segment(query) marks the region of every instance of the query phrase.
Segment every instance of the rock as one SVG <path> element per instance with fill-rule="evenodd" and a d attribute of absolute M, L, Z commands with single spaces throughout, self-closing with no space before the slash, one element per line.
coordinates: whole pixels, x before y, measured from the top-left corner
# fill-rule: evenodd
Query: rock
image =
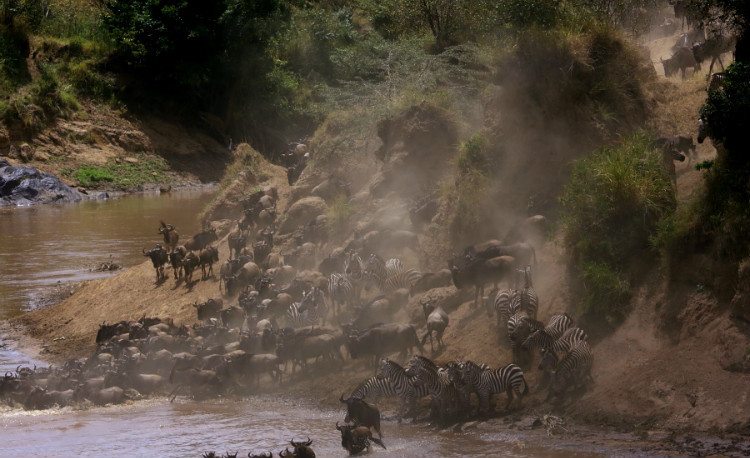
<path fill-rule="evenodd" d="M 124 160 L 125 162 L 134 164 L 138 164 L 139 162 L 140 161 L 136 158 L 130 157 L 125 157 Z"/>
<path fill-rule="evenodd" d="M 64 202 L 76 202 L 89 198 L 82 193 L 64 184 L 56 177 L 50 174 L 41 172 L 33 167 L 20 165 L 12 166 L 3 160 L 0 164 L 0 207 L 5 206 L 18 205 L 22 206 L 41 203 Z"/>
<path fill-rule="evenodd" d="M 279 233 L 288 233 L 293 231 L 299 226 L 307 223 L 322 214 L 326 214 L 328 210 L 328 206 L 324 200 L 319 197 L 314 196 L 301 199 L 294 203 L 288 210 L 286 214 L 286 219 L 280 224 Z"/>
<path fill-rule="evenodd" d="M 43 151 L 37 151 L 34 155 L 34 159 L 41 162 L 46 162 L 50 160 L 50 155 Z"/>
<path fill-rule="evenodd" d="M 171 184 L 164 184 L 159 187 L 160 194 L 161 193 L 167 193 L 171 192 Z"/>

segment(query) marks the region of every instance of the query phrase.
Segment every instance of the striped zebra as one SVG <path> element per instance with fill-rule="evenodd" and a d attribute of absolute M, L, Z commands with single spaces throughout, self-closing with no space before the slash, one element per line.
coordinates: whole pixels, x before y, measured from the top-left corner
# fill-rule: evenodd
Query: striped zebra
<path fill-rule="evenodd" d="M 519 306 L 520 310 L 524 310 L 529 317 L 536 319 L 538 308 L 538 297 L 532 285 L 531 272 L 531 267 L 527 266 L 523 271 L 524 277 L 524 287 L 519 292 L 518 299 L 520 303 Z"/>
<path fill-rule="evenodd" d="M 572 326 L 572 319 L 566 314 L 561 315 L 555 315 L 551 317 L 546 327 L 543 329 L 535 331 L 528 336 L 522 343 L 522 348 L 525 350 L 536 348 L 542 348 L 547 349 L 551 348 L 555 341 L 564 334 L 565 331 Z"/>
<path fill-rule="evenodd" d="M 560 353 L 565 352 L 569 352 L 571 348 L 575 346 L 580 341 L 587 341 L 587 335 L 585 331 L 577 327 L 570 327 L 551 345 L 552 350 Z"/>
<path fill-rule="evenodd" d="M 367 379 L 363 382 L 352 392 L 351 397 L 362 399 L 364 399 L 369 396 L 374 404 L 381 398 L 386 398 L 396 396 L 396 392 L 388 378 L 379 378 L 374 376 Z"/>
<path fill-rule="evenodd" d="M 554 373 L 552 384 L 552 392 L 561 397 L 567 390 L 571 388 L 575 389 L 582 386 L 588 381 L 592 380 L 591 373 L 591 368 L 593 364 L 593 355 L 589 345 L 585 340 L 579 340 L 570 350 L 566 356 L 557 364 L 557 368 Z"/>
<path fill-rule="evenodd" d="M 459 393 L 457 388 L 451 381 L 448 370 L 437 366 L 432 360 L 420 355 L 413 355 L 406 372 L 407 376 L 412 377 L 412 384 L 417 388 L 424 386 L 428 389 L 433 401 L 433 404 L 437 406 L 441 421 L 445 421 L 445 413 L 448 411 L 449 407 L 458 408 L 459 398 Z"/>
<path fill-rule="evenodd" d="M 510 317 L 507 323 L 507 331 L 511 346 L 513 357 L 513 362 L 524 367 L 530 362 L 528 355 L 524 356 L 522 345 L 526 339 L 531 333 L 544 328 L 544 324 L 527 316 L 523 312 L 519 312 Z"/>
<path fill-rule="evenodd" d="M 421 278 L 422 274 L 415 269 L 411 269 L 405 270 L 400 260 L 396 258 L 391 258 L 386 262 L 381 258 L 375 254 L 371 254 L 365 266 L 364 274 L 367 280 L 375 284 L 382 292 L 386 293 L 402 288 L 409 288 Z"/>
<path fill-rule="evenodd" d="M 411 288 L 423 275 L 416 269 L 411 268 L 391 275 L 386 278 L 383 284 L 383 292 L 390 292 L 404 288 L 411 290 Z"/>
<path fill-rule="evenodd" d="M 287 315 L 290 325 L 294 328 L 324 323 L 327 312 L 324 296 L 321 290 L 314 286 L 309 292 L 303 292 L 303 297 L 301 301 L 292 304 L 287 311 Z"/>
<path fill-rule="evenodd" d="M 508 397 L 508 401 L 505 407 L 506 411 L 510 406 L 515 394 L 519 400 L 519 407 L 522 398 L 528 391 L 528 385 L 524 377 L 523 372 L 520 367 L 512 363 L 498 369 L 493 369 L 482 371 L 480 366 L 470 361 L 465 361 L 461 367 L 461 374 L 463 378 L 467 383 L 477 394 L 479 401 L 477 415 L 482 410 L 486 410 L 491 409 L 493 412 L 495 407 L 492 401 L 492 396 L 497 393 L 505 392 Z M 524 390 L 520 391 L 523 383 Z"/>
<path fill-rule="evenodd" d="M 409 407 L 408 416 L 416 419 L 416 400 L 421 397 L 427 394 L 426 386 L 418 390 L 413 384 L 410 378 L 408 377 L 404 368 L 397 363 L 387 358 L 381 360 L 379 370 L 377 377 L 383 379 L 388 379 L 393 387 L 394 390 L 399 398 L 399 419 L 403 418 L 403 409 L 408 403 Z"/>
<path fill-rule="evenodd" d="M 496 315 L 497 325 L 500 329 L 504 323 L 506 323 L 510 316 L 512 316 L 519 311 L 512 307 L 518 296 L 518 290 L 508 288 L 506 289 L 502 289 L 498 291 L 494 299 L 493 305 Z M 491 315 L 491 311 L 489 309 L 487 313 Z"/>
<path fill-rule="evenodd" d="M 328 292 L 332 307 L 334 316 L 338 316 L 339 310 L 341 310 L 348 304 L 352 305 L 354 294 L 354 286 L 352 282 L 346 274 L 334 273 L 330 275 L 328 282 Z"/>
<path fill-rule="evenodd" d="M 362 285 L 366 280 L 364 273 L 364 264 L 360 256 L 355 252 L 351 252 L 344 262 L 344 272 L 353 286 L 354 290 L 353 295 L 353 299 L 358 303 L 361 295 Z"/>

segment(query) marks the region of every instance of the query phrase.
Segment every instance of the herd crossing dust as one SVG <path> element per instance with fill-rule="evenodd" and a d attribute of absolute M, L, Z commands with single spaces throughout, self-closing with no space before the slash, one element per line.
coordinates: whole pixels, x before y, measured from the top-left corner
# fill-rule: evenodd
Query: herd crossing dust
<path fill-rule="evenodd" d="M 535 328 L 560 338 L 550 318 L 571 319 L 575 328 L 579 303 L 570 286 L 569 257 L 558 222 L 559 198 L 575 161 L 599 145 L 617 143 L 617 135 L 643 127 L 644 118 L 660 135 L 695 135 L 695 115 L 705 97 L 703 74 L 665 79 L 658 60 L 668 56 L 679 32 L 670 35 L 642 37 L 649 59 L 632 43 L 606 31 L 560 43 L 529 33 L 503 61 L 504 74 L 492 75 L 495 92 L 476 99 L 475 119 L 456 120 L 449 111 L 428 102 L 417 103 L 374 124 L 363 134 L 344 138 L 335 124 L 324 124 L 305 145 L 304 170 L 292 181 L 285 168 L 270 163 L 245 143 L 234 148 L 235 164 L 251 164 L 223 183 L 216 199 L 201 215 L 204 226 L 217 234 L 218 259 L 211 275 L 193 272 L 192 281 L 173 277 L 172 267 L 166 267 L 166 279 L 154 282 L 154 267 L 149 260 L 109 278 L 86 283 L 59 304 L 18 317 L 7 324 L 46 344 L 40 357 L 61 365 L 73 358 L 96 357 L 99 325 L 150 317 L 161 317 L 164 329 L 181 328 L 181 338 L 217 325 L 228 318 L 198 319 L 195 306 L 213 299 L 241 314 L 237 330 L 225 331 L 226 340 L 210 348 L 227 350 L 213 368 L 181 366 L 189 357 L 170 364 L 169 380 L 187 380 L 184 394 L 172 386 L 160 395 L 209 397 L 278 394 L 314 400 L 324 409 L 342 409 L 341 398 L 378 373 L 386 357 L 406 367 L 415 351 L 441 364 L 469 360 L 497 369 L 512 363 L 515 356 L 506 326 L 493 307 L 499 289 L 524 287 L 517 270 L 529 267 L 529 282 L 539 299 Z M 716 297 L 696 286 L 697 273 L 669 279 L 657 265 L 642 265 L 644 280 L 633 296 L 633 311 L 622 326 L 606 337 L 589 328 L 593 364 L 569 397 L 554 391 L 558 379 L 537 369 L 539 353 L 522 370 L 529 389 L 514 412 L 505 411 L 506 391 L 501 390 L 493 400 L 501 416 L 541 417 L 542 412 L 650 434 L 659 429 L 748 432 L 750 404 L 747 375 L 727 370 L 746 350 L 747 337 L 733 326 L 727 310 Z M 513 266 L 485 282 L 484 296 L 475 301 L 474 277 L 457 289 L 457 269 L 463 276 L 478 259 L 468 254 L 528 243 L 535 253 L 521 266 L 502 249 L 489 259 Z M 239 354 L 243 331 L 258 337 L 263 354 L 279 355 L 281 371 L 266 365 L 258 381 L 232 372 L 236 363 L 258 355 L 260 346 Z M 440 344 L 426 337 L 427 307 L 438 303 L 450 318 Z M 699 172 L 677 164 L 677 197 L 684 202 L 700 184 Z M 321 334 L 334 341 L 334 351 L 299 356 L 298 341 L 323 346 Z M 361 344 L 385 323 L 405 327 L 370 346 Z M 340 292 L 343 304 L 337 314 L 332 307 L 334 273 L 351 283 Z M 394 398 L 377 402 L 385 419 L 394 419 L 401 408 Z M 239 232 L 245 242 L 231 257 L 244 260 L 231 265 L 229 242 Z M 380 353 L 371 346 L 400 343 L 414 332 L 418 340 Z M 698 160 L 713 158 L 714 150 L 707 143 L 698 147 Z M 429 399 L 417 401 L 418 417 L 429 416 Z M 707 260 L 695 255 L 695 268 L 712 269 Z M 198 370 L 211 380 L 194 383 Z M 278 344 L 265 347 L 270 334 Z"/>

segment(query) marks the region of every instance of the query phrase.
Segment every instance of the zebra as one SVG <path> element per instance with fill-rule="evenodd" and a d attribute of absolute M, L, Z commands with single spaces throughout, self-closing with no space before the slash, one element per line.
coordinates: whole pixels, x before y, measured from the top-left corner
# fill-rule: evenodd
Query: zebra
<path fill-rule="evenodd" d="M 524 312 L 519 312 L 510 317 L 507 323 L 507 330 L 513 356 L 513 362 L 524 367 L 529 363 L 528 358 L 523 356 L 522 351 L 523 351 L 522 344 L 531 333 L 544 328 L 544 324 L 527 316 Z"/>
<path fill-rule="evenodd" d="M 562 336 L 565 331 L 572 326 L 572 319 L 566 314 L 561 315 L 555 315 L 551 317 L 546 327 L 543 329 L 535 331 L 528 336 L 522 343 L 522 348 L 525 350 L 536 348 L 543 348 L 547 349 L 551 347 L 558 338 Z"/>
<path fill-rule="evenodd" d="M 364 270 L 364 264 L 360 256 L 355 252 L 351 252 L 346 258 L 344 262 L 344 272 L 352 284 L 353 288 L 353 299 L 358 303 L 361 295 L 361 284 L 365 281 Z"/>
<path fill-rule="evenodd" d="M 372 282 L 383 292 L 390 292 L 402 288 L 409 288 L 421 278 L 422 274 L 415 269 L 404 270 L 403 265 L 399 259 L 395 258 L 391 258 L 386 262 L 381 258 L 375 254 L 371 254 L 365 266 L 364 274 L 367 279 Z"/>
<path fill-rule="evenodd" d="M 404 288 L 411 290 L 411 288 L 423 275 L 416 269 L 411 268 L 391 275 L 386 278 L 383 284 L 383 292 L 390 292 Z"/>
<path fill-rule="evenodd" d="M 302 303 L 296 302 L 291 304 L 286 312 L 288 321 L 290 326 L 294 328 L 298 328 L 314 324 L 316 323 L 312 320 L 311 320 L 307 311 L 300 310 Z"/>
<path fill-rule="evenodd" d="M 462 368 L 464 361 L 451 361 L 446 364 L 444 368 L 444 371 L 450 382 L 456 389 L 456 400 L 458 410 L 462 411 L 470 409 L 470 399 L 472 391 L 472 388 L 462 375 Z M 483 371 L 491 370 L 487 364 L 479 364 L 479 368 Z"/>
<path fill-rule="evenodd" d="M 408 377 L 404 368 L 397 363 L 387 358 L 381 360 L 379 370 L 377 377 L 383 379 L 387 378 L 390 382 L 399 399 L 399 421 L 403 416 L 403 409 L 408 402 L 409 408 L 407 415 L 416 420 L 416 400 L 420 397 L 427 395 L 427 387 L 418 390 L 413 384 L 412 380 Z"/>
<path fill-rule="evenodd" d="M 569 352 L 571 348 L 575 346 L 580 341 L 587 341 L 587 335 L 585 331 L 577 327 L 571 327 L 564 332 L 551 346 L 552 350 L 559 352 Z"/>
<path fill-rule="evenodd" d="M 379 378 L 374 376 L 367 379 L 363 382 L 352 392 L 351 397 L 363 399 L 369 396 L 374 404 L 381 398 L 386 398 L 396 396 L 396 392 L 388 378 Z"/>
<path fill-rule="evenodd" d="M 386 276 L 394 275 L 404 270 L 404 267 L 400 259 L 396 258 L 392 258 L 385 262 Z"/>
<path fill-rule="evenodd" d="M 593 355 L 588 343 L 584 340 L 579 340 L 570 350 L 566 356 L 559 362 L 553 376 L 552 387 L 552 392 L 558 396 L 563 396 L 569 387 L 577 388 L 583 385 L 587 381 L 593 380 L 591 374 L 591 368 L 593 364 Z"/>
<path fill-rule="evenodd" d="M 346 274 L 334 273 L 330 275 L 328 282 L 328 291 L 333 310 L 334 316 L 337 316 L 339 311 L 343 306 L 352 301 L 354 294 L 354 286 L 349 277 Z"/>
<path fill-rule="evenodd" d="M 520 303 L 519 308 L 525 311 L 529 317 L 536 319 L 538 307 L 538 297 L 532 285 L 531 272 L 531 267 L 527 265 L 524 270 L 519 272 L 524 273 L 524 287 L 519 292 L 518 299 Z"/>
<path fill-rule="evenodd" d="M 518 290 L 507 288 L 498 291 L 493 302 L 494 310 L 496 314 L 497 324 L 498 328 L 502 328 L 502 323 L 506 322 L 508 318 L 518 312 L 518 309 L 513 309 L 511 305 L 514 304 L 515 300 L 518 296 Z M 492 311 L 488 308 L 488 315 L 491 315 Z"/>
<path fill-rule="evenodd" d="M 431 397 L 434 408 L 433 415 L 436 411 L 440 421 L 444 423 L 448 411 L 451 404 L 455 405 L 457 397 L 457 391 L 453 384 L 442 376 L 440 371 L 433 366 L 425 365 L 415 371 L 411 371 L 413 374 L 412 382 L 416 388 L 422 386 L 427 388 Z"/>
<path fill-rule="evenodd" d="M 506 392 L 508 399 L 505 407 L 506 411 L 510 406 L 514 397 L 514 392 L 519 400 L 519 407 L 523 396 L 528 393 L 528 385 L 524 377 L 523 372 L 520 367 L 512 363 L 498 369 L 493 369 L 482 371 L 480 366 L 470 361 L 465 361 L 461 367 L 461 374 L 463 378 L 467 383 L 477 394 L 479 401 L 477 414 L 484 409 L 491 409 L 493 412 L 495 407 L 491 397 L 496 393 Z M 521 393 L 521 386 L 523 383 L 524 389 Z"/>
<path fill-rule="evenodd" d="M 327 309 L 322 291 L 314 286 L 309 292 L 303 293 L 303 297 L 301 301 L 292 304 L 287 311 L 287 316 L 292 327 L 300 327 L 317 324 L 321 321 L 325 321 Z"/>

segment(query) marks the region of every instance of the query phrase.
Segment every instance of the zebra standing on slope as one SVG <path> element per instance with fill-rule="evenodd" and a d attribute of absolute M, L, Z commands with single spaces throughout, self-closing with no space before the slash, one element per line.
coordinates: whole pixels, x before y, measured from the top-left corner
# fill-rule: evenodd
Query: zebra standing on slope
<path fill-rule="evenodd" d="M 531 266 L 526 266 L 525 270 L 518 272 L 524 274 L 524 287 L 519 291 L 518 298 L 519 303 L 517 306 L 517 310 L 524 310 L 528 316 L 534 319 L 536 319 L 538 308 L 538 297 L 532 285 L 531 272 Z"/>
<path fill-rule="evenodd" d="M 519 408 L 523 396 L 528 393 L 528 385 L 524 377 L 523 372 L 520 367 L 512 363 L 498 369 L 493 369 L 482 371 L 480 366 L 470 361 L 465 361 L 461 367 L 461 375 L 477 394 L 479 400 L 479 404 L 477 410 L 477 415 L 483 410 L 489 410 L 494 411 L 495 406 L 492 400 L 492 396 L 497 393 L 507 392 L 508 400 L 505 407 L 506 411 L 510 406 L 514 397 L 514 392 L 519 400 Z M 523 393 L 521 390 L 522 383 L 524 387 Z"/>
<path fill-rule="evenodd" d="M 359 302 L 361 294 L 362 284 L 365 280 L 364 275 L 364 264 L 360 256 L 355 252 L 351 252 L 346 258 L 344 262 L 344 272 L 348 277 L 353 286 L 354 290 L 353 296 L 355 301 Z"/>
<path fill-rule="evenodd" d="M 551 317 L 547 325 L 544 329 L 533 332 L 523 341 L 522 348 L 525 350 L 536 348 L 542 348 L 547 349 L 551 348 L 555 341 L 564 334 L 564 332 L 572 326 L 572 320 L 568 314 L 556 315 Z"/>
<path fill-rule="evenodd" d="M 593 364 L 593 354 L 588 344 L 584 339 L 577 343 L 559 363 L 553 377 L 552 392 L 559 397 L 564 395 L 570 387 L 574 389 L 584 385 L 588 381 L 593 380 L 591 374 L 591 368 Z"/>
<path fill-rule="evenodd" d="M 351 307 L 355 304 L 352 304 L 354 293 L 354 286 L 352 282 L 346 274 L 334 273 L 330 275 L 328 282 L 328 291 L 334 316 L 338 316 L 339 311 L 343 309 L 347 304 Z"/>

